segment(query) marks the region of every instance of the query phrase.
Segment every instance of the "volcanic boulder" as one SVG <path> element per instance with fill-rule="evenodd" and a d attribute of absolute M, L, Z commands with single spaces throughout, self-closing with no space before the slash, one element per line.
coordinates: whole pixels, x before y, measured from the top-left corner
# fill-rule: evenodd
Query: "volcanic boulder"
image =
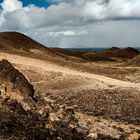
<path fill-rule="evenodd" d="M 33 97 L 34 95 L 34 89 L 33 87 L 23 74 L 18 70 L 14 68 L 14 66 L 6 60 L 2 60 L 1 62 L 0 60 L 0 82 L 1 86 L 3 89 L 3 91 L 8 92 L 8 91 L 13 92 L 17 92 L 21 94 L 22 94 L 22 96 L 26 97 L 28 96 Z"/>

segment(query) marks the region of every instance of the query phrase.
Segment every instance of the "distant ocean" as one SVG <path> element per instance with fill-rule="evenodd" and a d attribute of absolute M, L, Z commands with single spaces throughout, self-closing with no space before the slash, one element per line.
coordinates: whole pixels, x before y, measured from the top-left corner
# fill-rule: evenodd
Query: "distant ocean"
<path fill-rule="evenodd" d="M 81 51 L 94 52 L 100 52 L 108 50 L 110 48 L 63 48 L 67 50 Z M 138 49 L 140 52 L 140 47 L 135 48 Z"/>

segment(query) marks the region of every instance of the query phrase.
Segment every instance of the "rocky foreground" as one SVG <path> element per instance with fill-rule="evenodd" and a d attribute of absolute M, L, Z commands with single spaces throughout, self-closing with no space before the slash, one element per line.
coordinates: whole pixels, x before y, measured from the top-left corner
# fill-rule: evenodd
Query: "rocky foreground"
<path fill-rule="evenodd" d="M 2 60 L 0 63 L 0 140 L 8 140 L 6 139 L 14 140 L 18 139 L 19 140 L 129 140 L 140 139 L 140 129 L 137 125 L 133 125 L 126 123 L 115 122 L 111 120 L 105 120 L 99 117 L 95 117 L 76 112 L 70 106 L 57 104 L 48 98 L 41 98 L 40 96 L 36 95 L 33 87 L 25 76 L 10 63 L 6 60 Z"/>

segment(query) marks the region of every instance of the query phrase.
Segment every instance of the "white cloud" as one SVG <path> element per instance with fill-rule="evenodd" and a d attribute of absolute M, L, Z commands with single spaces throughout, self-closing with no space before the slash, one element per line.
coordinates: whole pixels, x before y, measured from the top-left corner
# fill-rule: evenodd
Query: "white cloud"
<path fill-rule="evenodd" d="M 65 31 L 53 32 L 46 33 L 48 34 L 45 35 L 52 36 L 76 36 L 83 35 L 87 35 L 87 31 L 83 30 L 84 31 L 74 31 L 69 30 Z"/>
<path fill-rule="evenodd" d="M 0 13 L 0 30 L 2 31 L 9 30 L 20 31 L 30 35 L 32 37 L 50 46 L 61 46 L 66 47 L 82 46 L 88 47 L 97 46 L 120 45 L 120 46 L 125 45 L 129 45 L 135 44 L 140 46 L 140 42 L 137 38 L 139 35 L 140 29 L 137 23 L 140 23 L 140 0 L 48 0 L 52 2 L 52 4 L 49 8 L 41 8 L 34 5 L 30 5 L 23 8 L 22 2 L 17 0 L 4 0 L 1 4 L 2 10 Z M 125 31 L 120 39 L 120 33 L 118 32 L 122 32 L 123 28 Z M 81 43 L 81 40 L 84 41 L 84 43 Z M 107 38 L 109 35 L 110 39 Z M 130 36 L 133 34 L 133 37 Z"/>
<path fill-rule="evenodd" d="M 17 0 L 4 0 L 2 4 L 1 2 L 1 7 L 3 8 L 3 12 L 10 12 L 14 11 L 18 9 L 21 9 L 22 7 L 22 2 Z"/>

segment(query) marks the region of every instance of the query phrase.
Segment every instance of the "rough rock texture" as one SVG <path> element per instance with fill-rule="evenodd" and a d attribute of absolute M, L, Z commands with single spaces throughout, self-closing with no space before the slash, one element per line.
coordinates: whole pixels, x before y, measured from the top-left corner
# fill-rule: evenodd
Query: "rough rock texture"
<path fill-rule="evenodd" d="M 60 105 L 53 102 L 52 100 L 45 98 L 42 99 L 41 97 L 36 95 L 33 98 L 34 92 L 33 87 L 30 83 L 25 77 L 24 75 L 17 70 L 7 61 L 5 60 L 0 61 L 0 85 L 1 83 L 0 90 L 0 140 L 42 140 L 128 140 L 131 134 L 139 133 L 140 130 L 133 127 L 132 125 L 130 130 L 127 132 L 118 125 L 116 125 L 110 122 L 109 123 L 105 121 L 93 118 L 93 116 L 85 116 L 82 114 L 75 112 L 74 109 L 66 105 Z M 138 139 L 139 135 L 136 135 Z"/>
<path fill-rule="evenodd" d="M 1 85 L 3 85 L 5 89 L 5 91 L 10 90 L 13 92 L 16 91 L 14 92 L 18 92 L 20 93 L 24 96 L 28 96 L 33 97 L 34 93 L 34 91 L 33 87 L 21 72 L 13 67 L 13 65 L 6 60 L 2 60 L 1 62 L 0 60 L 0 81 Z M 6 84 L 11 84 L 11 88 L 10 86 L 6 86 Z"/>
<path fill-rule="evenodd" d="M 58 120 L 51 118 L 53 115 L 50 117 L 46 113 L 46 116 L 43 116 L 38 113 L 34 111 L 25 111 L 21 104 L 14 100 L 8 100 L 8 99 L 5 101 L 0 101 L 0 104 L 2 104 L 0 107 L 0 139 L 11 139 L 38 140 L 47 140 L 45 139 L 52 140 L 52 139 L 56 140 L 61 138 L 66 139 L 71 139 L 76 138 L 80 140 L 84 139 L 84 138 L 83 134 L 82 134 L 75 129 L 69 127 L 69 124 L 66 123 L 69 123 L 62 120 Z M 71 117 L 73 120 L 70 121 L 74 123 L 75 120 Z M 68 113 L 67 116 L 69 116 Z"/>
<path fill-rule="evenodd" d="M 34 91 L 33 87 L 26 78 L 23 74 L 16 69 L 6 60 L 1 60 L 3 61 L 0 61 L 0 93 L 0 139 L 17 139 L 38 140 L 55 139 L 66 138 L 73 139 L 74 137 L 78 139 L 84 139 L 84 138 L 83 134 L 82 134 L 75 129 L 75 131 L 73 128 L 69 127 L 70 122 L 76 124 L 76 120 L 73 113 L 72 115 L 70 111 L 65 111 L 57 106 L 54 106 L 42 99 L 36 97 L 38 101 L 39 102 L 36 102 L 33 96 L 34 95 Z M 49 114 L 49 110 L 51 112 L 61 112 L 61 114 L 58 119 L 58 114 L 54 113 Z M 61 117 L 65 117 L 66 121 L 62 121 L 65 119 Z"/>
<path fill-rule="evenodd" d="M 56 103 L 64 104 L 62 103 L 67 103 L 68 105 L 75 106 L 75 110 L 79 110 L 82 112 L 86 112 L 87 114 L 91 114 L 95 116 L 101 116 L 107 118 L 111 118 L 114 120 L 124 121 L 127 122 L 135 124 L 140 124 L 140 102 L 139 91 L 135 91 L 135 93 L 133 89 L 133 94 L 131 93 L 132 91 L 130 90 L 131 91 L 123 90 L 118 88 L 114 90 L 108 89 L 110 90 L 102 90 L 104 89 L 98 90 L 91 90 L 93 89 L 85 90 L 77 90 L 76 92 L 73 90 L 71 90 L 67 91 L 50 93 L 46 96 L 52 96 L 50 97 L 58 102 Z"/>

